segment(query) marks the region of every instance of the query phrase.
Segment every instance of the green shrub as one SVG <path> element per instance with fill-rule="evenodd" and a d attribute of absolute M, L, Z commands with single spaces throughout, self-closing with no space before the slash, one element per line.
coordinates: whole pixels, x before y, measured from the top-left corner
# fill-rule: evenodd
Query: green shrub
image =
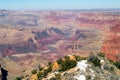
<path fill-rule="evenodd" d="M 44 75 L 40 72 L 39 71 L 37 75 L 38 79 L 38 80 L 42 80 L 42 75 Z"/>
<path fill-rule="evenodd" d="M 59 73 L 60 74 L 55 74 L 55 77 L 57 80 L 61 80 L 61 74 Z"/>
<path fill-rule="evenodd" d="M 120 68 L 120 62 L 115 62 L 114 64 L 119 70 Z"/>
<path fill-rule="evenodd" d="M 34 70 L 30 73 L 35 74 L 37 73 L 37 72 L 36 68 L 35 70 Z"/>
<path fill-rule="evenodd" d="M 43 76 L 45 78 L 48 74 L 48 73 L 52 71 L 52 66 L 47 66 L 49 67 L 42 72 L 38 72 L 37 76 L 39 80 L 42 80 Z"/>
<path fill-rule="evenodd" d="M 103 57 L 105 57 L 105 53 L 100 52 L 99 54 L 98 52 L 98 56 Z"/>
<path fill-rule="evenodd" d="M 48 71 L 46 70 L 45 69 L 42 75 L 44 78 L 48 75 Z"/>
<path fill-rule="evenodd" d="M 73 56 L 75 57 L 76 61 L 80 61 L 81 59 L 81 57 L 76 55 Z"/>
<path fill-rule="evenodd" d="M 74 67 L 77 65 L 77 61 L 72 60 L 68 59 L 67 59 L 61 63 L 59 71 L 65 71 Z"/>
<path fill-rule="evenodd" d="M 57 61 L 58 64 L 61 64 L 63 61 L 60 57 Z"/>
<path fill-rule="evenodd" d="M 80 56 L 81 60 L 86 60 L 88 58 L 86 57 L 81 57 Z"/>
<path fill-rule="evenodd" d="M 48 69 L 45 69 L 42 75 L 44 77 L 45 77 L 49 74 L 48 73 L 52 71 L 52 67 L 50 66 L 49 65 Z"/>
<path fill-rule="evenodd" d="M 41 67 L 40 66 L 39 71 L 42 71 L 44 69 Z"/>
<path fill-rule="evenodd" d="M 53 77 L 49 80 L 61 80 L 61 74 L 55 74 L 55 77 Z"/>
<path fill-rule="evenodd" d="M 48 62 L 48 66 L 51 66 L 53 64 L 50 62 Z"/>
<path fill-rule="evenodd" d="M 99 66 L 100 67 L 101 66 L 100 61 L 100 59 L 98 58 L 99 57 L 93 54 L 89 56 L 87 60 L 89 61 L 87 62 L 91 62 L 95 65 L 93 66 Z"/>
<path fill-rule="evenodd" d="M 64 56 L 65 61 L 66 60 L 69 60 L 71 58 L 68 56 Z"/>
<path fill-rule="evenodd" d="M 113 64 L 114 64 L 113 60 L 109 59 L 109 61 Z"/>
<path fill-rule="evenodd" d="M 16 77 L 16 79 L 14 80 L 22 80 L 22 77 Z"/>
<path fill-rule="evenodd" d="M 51 80 L 59 80 L 57 78 L 53 77 L 51 78 L 49 79 Z"/>
<path fill-rule="evenodd" d="M 46 68 L 47 73 L 51 72 L 52 70 L 52 66 L 49 66 L 47 70 Z"/>

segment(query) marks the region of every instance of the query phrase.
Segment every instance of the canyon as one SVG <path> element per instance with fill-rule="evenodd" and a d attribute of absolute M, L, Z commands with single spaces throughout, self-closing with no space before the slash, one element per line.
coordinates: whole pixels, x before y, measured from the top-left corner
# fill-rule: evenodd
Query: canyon
<path fill-rule="evenodd" d="M 105 53 L 107 58 L 116 61 L 116 56 L 120 57 L 119 56 L 120 52 L 120 15 L 119 10 L 117 11 L 110 11 L 112 12 L 106 11 L 18 11 L 4 10 L 0 10 L 0 53 L 1 61 L 0 63 L 3 64 L 12 76 L 17 73 L 17 74 L 30 73 L 30 72 L 33 68 L 37 68 L 40 64 L 40 66 L 46 66 L 49 61 L 51 62 L 57 59 L 66 55 L 73 54 L 79 55 L 82 56 L 87 56 L 92 52 L 96 53 L 100 52 L 104 52 Z M 11 69 L 14 65 L 19 66 L 14 69 Z M 6 67 L 6 65 L 10 65 L 11 63 L 13 66 L 8 66 Z"/>

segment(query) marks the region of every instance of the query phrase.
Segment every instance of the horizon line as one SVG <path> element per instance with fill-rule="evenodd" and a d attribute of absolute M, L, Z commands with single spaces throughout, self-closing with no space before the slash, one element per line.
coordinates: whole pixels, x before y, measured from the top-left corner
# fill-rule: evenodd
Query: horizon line
<path fill-rule="evenodd" d="M 90 11 L 88 10 L 92 11 L 96 11 L 109 10 L 120 10 L 120 8 L 88 8 L 84 9 L 0 9 L 1 10 L 5 10 L 18 11 Z"/>

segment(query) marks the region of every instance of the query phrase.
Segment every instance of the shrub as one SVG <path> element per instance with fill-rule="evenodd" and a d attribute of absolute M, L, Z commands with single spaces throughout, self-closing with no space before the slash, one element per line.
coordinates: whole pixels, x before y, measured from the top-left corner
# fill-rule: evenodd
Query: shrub
<path fill-rule="evenodd" d="M 22 80 L 22 77 L 16 77 L 16 79 L 14 80 Z"/>
<path fill-rule="evenodd" d="M 109 61 L 113 64 L 114 64 L 113 60 L 109 59 Z"/>
<path fill-rule="evenodd" d="M 110 71 L 114 71 L 114 67 L 110 65 L 106 65 L 108 64 L 104 65 L 103 69 L 104 68 L 106 70 Z"/>
<path fill-rule="evenodd" d="M 120 62 L 115 62 L 114 64 L 119 70 L 120 68 Z"/>
<path fill-rule="evenodd" d="M 60 57 L 57 61 L 58 64 L 61 64 L 63 61 Z"/>
<path fill-rule="evenodd" d="M 50 66 L 49 65 L 48 69 L 45 69 L 42 75 L 44 77 L 45 77 L 49 74 L 48 73 L 52 71 L 52 67 Z"/>
<path fill-rule="evenodd" d="M 90 55 L 87 60 L 89 61 L 87 62 L 91 62 L 95 65 L 93 66 L 99 66 L 100 67 L 101 66 L 100 61 L 101 60 L 97 57 L 99 56 L 97 56 L 93 54 L 94 55 Z"/>
<path fill-rule="evenodd" d="M 81 60 L 80 56 L 74 55 L 74 56 L 76 60 L 76 61 L 80 61 Z"/>
<path fill-rule="evenodd" d="M 44 75 L 40 72 L 39 71 L 37 75 L 38 79 L 38 80 L 42 80 L 42 75 Z"/>
<path fill-rule="evenodd" d="M 70 59 L 69 56 L 64 56 L 65 61 L 66 60 L 69 60 Z"/>
<path fill-rule="evenodd" d="M 98 52 L 98 56 L 103 57 L 105 57 L 105 53 L 100 52 L 99 54 Z"/>
<path fill-rule="evenodd" d="M 55 74 L 55 77 L 50 78 L 50 80 L 61 80 L 61 74 Z"/>
<path fill-rule="evenodd" d="M 47 70 L 46 68 L 46 70 L 48 73 L 52 71 L 52 66 L 49 66 Z"/>
<path fill-rule="evenodd" d="M 37 76 L 39 80 L 42 80 L 43 76 L 45 78 L 48 74 L 48 73 L 52 71 L 52 66 L 50 66 L 42 72 L 38 72 Z"/>
<path fill-rule="evenodd" d="M 57 80 L 61 80 L 61 74 L 59 73 L 60 74 L 55 74 L 55 76 Z"/>
<path fill-rule="evenodd" d="M 53 64 L 50 62 L 48 62 L 48 66 L 51 66 Z"/>
<path fill-rule="evenodd" d="M 81 57 L 80 56 L 81 60 L 86 60 L 88 58 L 86 57 Z"/>
<path fill-rule="evenodd" d="M 53 77 L 51 78 L 49 79 L 51 80 L 59 80 L 57 78 Z"/>
<path fill-rule="evenodd" d="M 67 59 L 61 63 L 59 71 L 65 71 L 76 66 L 77 65 L 77 61 L 72 60 L 68 59 Z"/>
<path fill-rule="evenodd" d="M 45 69 L 42 75 L 44 78 L 48 75 L 47 69 L 46 71 Z"/>
<path fill-rule="evenodd" d="M 30 73 L 35 74 L 37 73 L 37 72 L 36 68 L 35 70 L 34 70 Z"/>
<path fill-rule="evenodd" d="M 41 67 L 40 66 L 39 71 L 42 71 L 44 69 Z"/>

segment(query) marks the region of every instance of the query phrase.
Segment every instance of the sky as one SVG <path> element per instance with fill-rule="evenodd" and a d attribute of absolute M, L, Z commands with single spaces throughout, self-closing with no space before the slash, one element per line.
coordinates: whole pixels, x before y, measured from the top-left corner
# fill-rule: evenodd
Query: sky
<path fill-rule="evenodd" d="M 99 9 L 103 8 L 106 9 L 110 8 L 114 9 L 112 8 L 120 8 L 120 0 L 0 0 L 0 9 L 15 10 L 72 10 L 87 9 L 97 9 L 101 8 Z"/>

